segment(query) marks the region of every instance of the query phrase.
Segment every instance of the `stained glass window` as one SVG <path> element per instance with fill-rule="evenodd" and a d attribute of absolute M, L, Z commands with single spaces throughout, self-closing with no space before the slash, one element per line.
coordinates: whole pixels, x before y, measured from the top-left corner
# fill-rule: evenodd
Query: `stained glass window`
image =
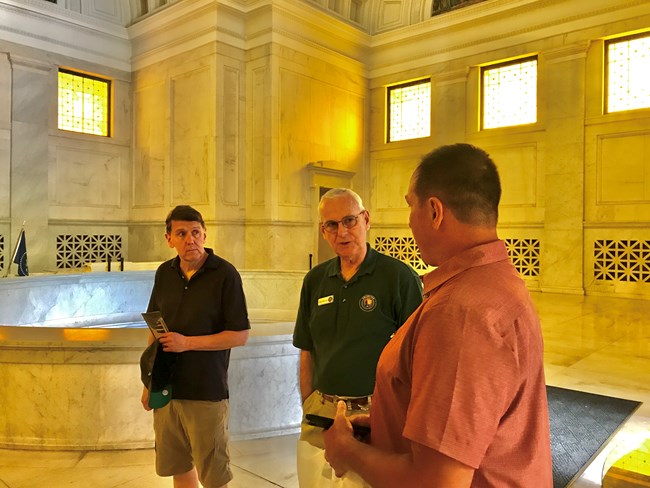
<path fill-rule="evenodd" d="M 650 107 L 650 36 L 646 32 L 645 36 L 612 40 L 607 43 L 607 112 L 616 112 Z"/>
<path fill-rule="evenodd" d="M 431 106 L 431 84 L 429 79 L 388 87 L 388 128 L 387 141 L 391 142 L 426 137 L 430 136 Z"/>
<path fill-rule="evenodd" d="M 84 74 L 59 69 L 58 78 L 58 129 L 104 136 L 109 136 L 110 124 L 110 81 Z"/>
<path fill-rule="evenodd" d="M 487 129 L 535 123 L 537 119 L 537 58 L 528 58 L 521 60 L 482 68 L 482 128 Z"/>

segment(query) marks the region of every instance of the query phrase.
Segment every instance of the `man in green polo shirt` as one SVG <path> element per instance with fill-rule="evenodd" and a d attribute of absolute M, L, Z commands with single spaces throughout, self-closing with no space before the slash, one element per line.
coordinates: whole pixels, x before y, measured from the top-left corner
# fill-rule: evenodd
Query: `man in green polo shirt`
<path fill-rule="evenodd" d="M 365 241 L 370 227 L 370 217 L 358 194 L 349 189 L 337 188 L 329 191 L 322 197 L 319 206 L 321 234 L 338 256 L 316 266 L 304 278 L 292 344 L 300 349 L 300 385 L 304 414 L 311 413 L 334 418 L 337 400 L 345 400 L 350 413 L 368 410 L 374 386 L 377 361 L 386 343 L 422 301 L 422 283 L 416 272 L 406 264 L 376 251 Z M 333 487 L 335 476 L 324 459 L 322 429 L 308 425 L 303 421 L 298 448 L 298 477 L 301 488 Z M 342 485 L 339 479 L 336 486 L 360 486 L 355 479 L 344 479 Z"/>

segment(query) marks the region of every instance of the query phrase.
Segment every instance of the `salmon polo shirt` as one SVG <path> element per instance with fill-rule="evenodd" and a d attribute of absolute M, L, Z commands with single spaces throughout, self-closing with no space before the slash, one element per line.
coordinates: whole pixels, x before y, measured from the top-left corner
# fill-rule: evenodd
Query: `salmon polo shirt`
<path fill-rule="evenodd" d="M 424 445 L 475 469 L 472 487 L 552 487 L 552 471 L 548 411 L 543 364 L 543 344 L 540 325 L 533 303 L 523 281 L 510 261 L 503 241 L 499 240 L 471 248 L 445 262 L 424 278 L 424 302 L 395 334 L 382 353 L 377 369 L 376 386 L 371 409 L 372 444 L 383 450 L 394 452 L 409 452 L 412 441 Z"/>

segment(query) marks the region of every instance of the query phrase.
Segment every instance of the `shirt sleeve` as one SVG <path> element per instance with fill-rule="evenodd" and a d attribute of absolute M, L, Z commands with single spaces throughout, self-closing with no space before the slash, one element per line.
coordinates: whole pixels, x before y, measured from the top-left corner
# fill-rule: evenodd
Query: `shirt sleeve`
<path fill-rule="evenodd" d="M 236 331 L 251 329 L 248 315 L 246 302 L 241 277 L 235 269 L 231 267 L 231 271 L 224 283 L 221 301 L 223 309 L 224 323 L 224 329 Z"/>
<path fill-rule="evenodd" d="M 149 301 L 146 312 L 159 311 L 160 309 L 156 299 L 156 295 L 158 278 L 160 271 L 160 266 L 156 271 L 154 278 L 154 285 L 153 285 Z"/>
<path fill-rule="evenodd" d="M 311 314 L 311 308 L 310 299 L 311 295 L 307 281 L 307 277 L 304 278 L 301 292 L 299 306 L 293 337 L 293 345 L 302 350 L 307 350 L 311 351 L 313 348 L 313 343 L 309 327 L 309 322 Z"/>

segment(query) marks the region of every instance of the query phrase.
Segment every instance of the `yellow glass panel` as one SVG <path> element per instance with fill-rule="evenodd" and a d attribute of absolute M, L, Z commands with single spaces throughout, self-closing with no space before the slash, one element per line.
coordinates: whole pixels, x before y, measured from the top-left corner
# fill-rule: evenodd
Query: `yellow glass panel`
<path fill-rule="evenodd" d="M 431 104 L 430 80 L 422 82 L 389 89 L 389 111 L 390 117 L 389 122 L 388 141 L 391 142 L 426 137 L 430 136 Z"/>
<path fill-rule="evenodd" d="M 483 104 L 483 116 L 482 127 L 486 129 L 536 123 L 537 118 L 537 59 L 487 68 L 483 70 L 482 84 Z"/>
<path fill-rule="evenodd" d="M 89 77 L 80 74 L 76 74 L 60 71 L 58 77 L 59 81 L 58 102 L 58 125 L 59 129 L 104 136 L 109 136 L 109 100 L 110 82 Z"/>
<path fill-rule="evenodd" d="M 607 71 L 608 75 L 607 84 L 607 112 L 616 112 L 650 107 L 650 57 L 650 36 L 608 43 L 607 49 Z"/>

